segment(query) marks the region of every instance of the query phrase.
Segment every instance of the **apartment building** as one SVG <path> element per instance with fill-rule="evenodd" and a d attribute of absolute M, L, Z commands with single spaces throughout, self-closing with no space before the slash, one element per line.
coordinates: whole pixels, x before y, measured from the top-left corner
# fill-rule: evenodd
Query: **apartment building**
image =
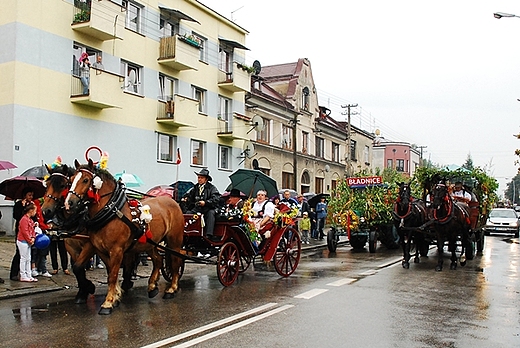
<path fill-rule="evenodd" d="M 96 160 L 100 158 L 96 150 L 86 154 L 88 148 L 94 146 L 109 154 L 108 168 L 113 173 L 124 171 L 138 175 L 144 182 L 142 191 L 158 184 L 169 184 L 177 180 L 196 180 L 195 173 L 205 166 L 210 170 L 214 183 L 222 192 L 229 183 L 228 175 L 242 165 L 240 157 L 243 143 L 249 136 L 250 120 L 245 114 L 245 94 L 250 91 L 251 69 L 244 65 L 247 31 L 195 0 L 40 0 L 23 1 L 7 0 L 0 11 L 0 74 L 2 81 L 0 90 L 0 158 L 14 162 L 19 167 L 10 173 L 0 172 L 0 180 L 20 173 L 26 168 L 44 163 L 51 163 L 59 154 L 65 163 L 72 164 L 75 158 L 85 164 L 87 155 Z M 80 60 L 88 56 L 92 67 L 85 70 Z M 180 148 L 181 160 L 179 164 L 176 150 Z M 99 58 L 103 66 L 93 67 Z"/>
<path fill-rule="evenodd" d="M 375 140 L 373 148 L 373 168 L 380 168 L 378 169 L 391 168 L 402 173 L 409 177 L 413 176 L 420 163 L 420 152 L 410 144 L 406 142 L 402 142 L 392 141 L 378 136 Z"/>

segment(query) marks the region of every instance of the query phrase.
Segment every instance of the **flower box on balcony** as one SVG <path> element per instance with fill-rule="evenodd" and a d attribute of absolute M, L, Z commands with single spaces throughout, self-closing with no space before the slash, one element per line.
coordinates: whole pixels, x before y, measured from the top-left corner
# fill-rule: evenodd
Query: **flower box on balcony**
<path fill-rule="evenodd" d="M 186 43 L 191 45 L 197 48 L 201 48 L 202 44 L 200 40 L 192 35 L 188 36 L 180 36 L 179 39 Z"/>

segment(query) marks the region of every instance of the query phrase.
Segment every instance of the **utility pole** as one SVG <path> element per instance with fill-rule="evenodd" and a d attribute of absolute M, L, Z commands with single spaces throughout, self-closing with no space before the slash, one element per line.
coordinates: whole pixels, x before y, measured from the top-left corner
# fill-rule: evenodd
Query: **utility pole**
<path fill-rule="evenodd" d="M 419 164 L 423 165 L 423 149 L 427 148 L 427 146 L 417 146 L 418 149 L 420 149 L 420 157 L 421 163 Z"/>
<path fill-rule="evenodd" d="M 342 108 L 347 109 L 346 111 L 342 113 L 343 115 L 347 114 L 347 152 L 346 156 L 347 168 L 347 174 L 348 176 L 352 175 L 351 167 L 351 108 L 355 108 L 359 105 L 357 104 L 349 104 L 345 105 L 341 105 Z"/>

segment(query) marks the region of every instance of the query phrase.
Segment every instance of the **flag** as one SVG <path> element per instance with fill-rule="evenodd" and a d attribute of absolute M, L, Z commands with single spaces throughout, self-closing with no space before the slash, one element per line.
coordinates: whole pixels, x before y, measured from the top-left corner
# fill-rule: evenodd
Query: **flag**
<path fill-rule="evenodd" d="M 177 153 L 176 164 L 180 164 L 181 162 L 181 157 L 180 148 L 177 148 Z"/>

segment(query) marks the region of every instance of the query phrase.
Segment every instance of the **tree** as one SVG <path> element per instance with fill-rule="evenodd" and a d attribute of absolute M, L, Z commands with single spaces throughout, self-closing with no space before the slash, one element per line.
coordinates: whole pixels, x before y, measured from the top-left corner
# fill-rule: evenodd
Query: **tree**
<path fill-rule="evenodd" d="M 470 171 L 473 171 L 474 167 L 473 161 L 470 153 L 469 152 L 466 161 L 462 166 L 462 168 L 464 168 Z"/>
<path fill-rule="evenodd" d="M 520 203 L 519 195 L 520 187 L 520 174 L 517 174 L 507 185 L 507 187 L 504 194 L 504 199 L 508 200 L 512 203 Z M 513 195 L 516 195 L 514 200 Z"/>

